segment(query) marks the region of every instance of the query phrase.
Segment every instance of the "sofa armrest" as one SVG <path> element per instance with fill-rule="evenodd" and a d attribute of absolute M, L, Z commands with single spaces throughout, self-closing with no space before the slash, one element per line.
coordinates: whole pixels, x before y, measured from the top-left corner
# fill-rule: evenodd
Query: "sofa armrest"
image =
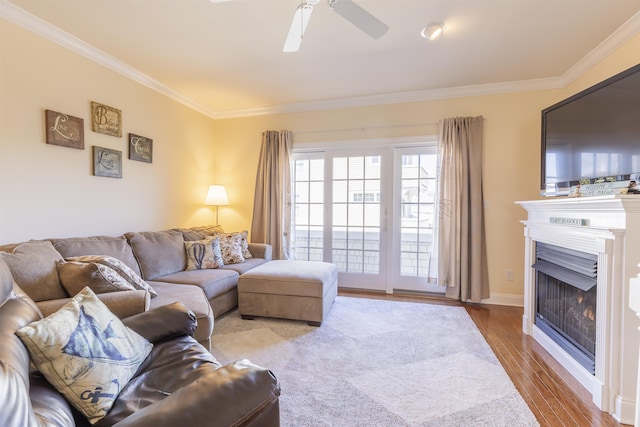
<path fill-rule="evenodd" d="M 272 260 L 272 247 L 270 244 L 260 243 L 249 243 L 248 248 L 254 258 L 262 258 L 268 261 Z"/>
<path fill-rule="evenodd" d="M 120 427 L 138 427 L 191 426 L 202 427 L 255 426 L 272 427 L 279 426 L 279 403 L 280 387 L 276 378 L 270 371 L 255 365 L 247 360 L 242 360 L 224 366 L 214 371 L 210 371 L 185 387 L 177 390 L 164 399 L 140 409 L 117 424 Z"/>
<path fill-rule="evenodd" d="M 113 313 L 119 318 L 122 319 L 148 310 L 150 302 L 150 297 L 149 293 L 143 290 L 129 290 L 123 291 L 97 294 L 97 296 L 109 309 Z M 55 312 L 71 300 L 71 298 L 58 299 L 36 302 L 37 306 L 45 317 Z"/>
<path fill-rule="evenodd" d="M 192 336 L 197 326 L 197 320 L 195 314 L 180 302 L 174 302 L 174 303 L 154 308 L 146 312 L 137 314 L 122 320 L 124 324 L 153 343 L 178 336 L 187 335 Z"/>

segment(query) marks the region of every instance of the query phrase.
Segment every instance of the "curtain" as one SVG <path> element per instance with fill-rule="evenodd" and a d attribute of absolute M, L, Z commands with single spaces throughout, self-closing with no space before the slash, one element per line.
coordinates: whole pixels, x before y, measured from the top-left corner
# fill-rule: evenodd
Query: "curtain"
<path fill-rule="evenodd" d="M 292 147 L 292 131 L 283 130 L 281 131 L 266 131 L 262 133 L 262 143 L 257 173 L 251 232 L 251 241 L 258 243 L 267 243 L 272 246 L 274 259 L 289 259 L 289 254 L 291 223 L 291 169 Z"/>
<path fill-rule="evenodd" d="M 489 297 L 489 286 L 485 236 L 482 174 L 483 117 L 450 118 L 442 120 L 439 126 L 440 174 L 438 226 L 437 232 L 439 260 L 438 265 L 438 282 L 446 287 L 446 296 L 463 301 L 479 302 Z"/>

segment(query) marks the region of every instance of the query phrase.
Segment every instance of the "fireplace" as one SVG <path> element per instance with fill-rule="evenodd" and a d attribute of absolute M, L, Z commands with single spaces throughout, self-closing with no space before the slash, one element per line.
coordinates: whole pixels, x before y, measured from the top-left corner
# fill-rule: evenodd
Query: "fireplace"
<path fill-rule="evenodd" d="M 595 375 L 597 282 L 597 256 L 556 246 L 538 242 L 536 246 L 536 262 L 532 265 L 536 272 L 536 312 L 535 323 L 540 330 L 546 334 L 561 347 L 582 366 Z"/>
<path fill-rule="evenodd" d="M 590 393 L 597 407 L 609 413 L 621 423 L 633 424 L 635 416 L 640 338 L 638 330 L 640 322 L 634 311 L 629 308 L 629 281 L 640 272 L 640 195 L 613 195 L 592 197 L 558 198 L 518 202 L 527 212 L 527 220 L 523 221 L 525 241 L 523 333 L 529 335 Z"/>

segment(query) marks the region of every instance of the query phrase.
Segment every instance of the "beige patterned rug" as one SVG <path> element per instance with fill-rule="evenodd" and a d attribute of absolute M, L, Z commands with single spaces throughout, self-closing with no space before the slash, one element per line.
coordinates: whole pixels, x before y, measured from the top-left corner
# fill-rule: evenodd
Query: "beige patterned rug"
<path fill-rule="evenodd" d="M 282 390 L 280 401 L 282 426 L 349 426 L 510 426 L 539 426 L 536 420 L 464 308 L 348 297 L 338 297 L 327 318 L 320 328 L 311 327 L 303 322 L 261 318 L 251 321 L 240 319 L 237 310 L 216 320 L 212 341 L 212 353 L 223 363 L 244 358 L 272 370 L 280 382 Z"/>

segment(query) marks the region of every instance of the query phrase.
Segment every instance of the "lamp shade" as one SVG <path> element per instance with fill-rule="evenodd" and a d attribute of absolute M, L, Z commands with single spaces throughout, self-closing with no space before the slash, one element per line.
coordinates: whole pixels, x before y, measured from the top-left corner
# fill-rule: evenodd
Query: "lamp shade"
<path fill-rule="evenodd" d="M 205 201 L 205 205 L 209 205 L 222 206 L 229 205 L 227 194 L 224 186 L 220 185 L 211 185 L 208 190 L 208 192 Z"/>

